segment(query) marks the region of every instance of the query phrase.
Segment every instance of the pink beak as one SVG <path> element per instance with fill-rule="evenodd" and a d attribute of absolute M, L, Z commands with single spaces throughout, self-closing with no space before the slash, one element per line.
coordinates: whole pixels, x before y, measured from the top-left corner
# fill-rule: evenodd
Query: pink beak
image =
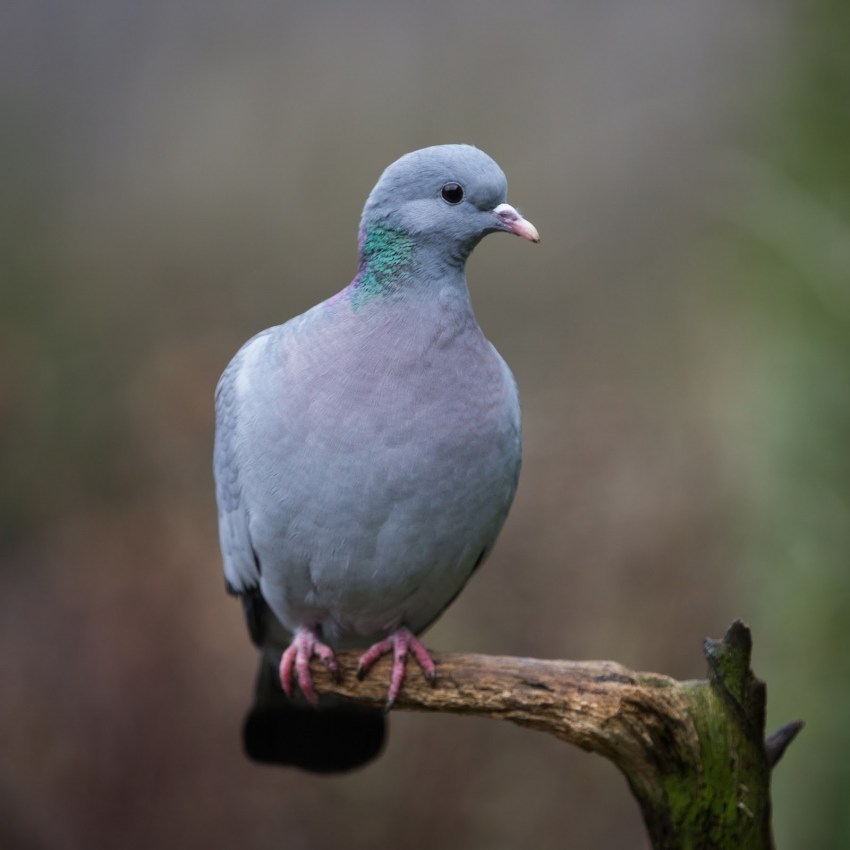
<path fill-rule="evenodd" d="M 492 212 L 509 231 L 535 243 L 539 243 L 540 238 L 537 230 L 531 222 L 523 218 L 514 207 L 506 203 L 503 203 L 494 208 Z"/>

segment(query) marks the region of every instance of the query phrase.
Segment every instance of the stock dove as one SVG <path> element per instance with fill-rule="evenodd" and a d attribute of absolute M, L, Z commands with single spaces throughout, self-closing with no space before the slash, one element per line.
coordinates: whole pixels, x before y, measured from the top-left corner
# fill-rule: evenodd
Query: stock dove
<path fill-rule="evenodd" d="M 229 591 L 242 596 L 251 637 L 261 650 L 255 702 L 242 731 L 246 750 L 255 761 L 290 764 L 318 772 L 344 771 L 368 761 L 382 749 L 386 721 L 382 711 L 315 695 L 308 665 L 315 654 L 335 673 L 334 648 L 363 647 L 361 674 L 386 652 L 395 655 L 386 706 L 393 704 L 403 683 L 406 658 L 410 653 L 432 682 L 435 666 L 418 637 L 448 606 L 492 548 L 515 494 L 521 457 L 520 409 L 514 376 L 476 323 L 467 288 L 464 263 L 477 243 L 489 232 L 509 232 L 538 243 L 537 229 L 506 202 L 506 177 L 492 158 L 470 145 L 442 145 L 411 152 L 387 167 L 365 204 L 359 232 L 360 268 L 348 287 L 294 319 L 259 333 L 243 345 L 224 372 L 217 387 L 214 468 L 224 570 Z"/>

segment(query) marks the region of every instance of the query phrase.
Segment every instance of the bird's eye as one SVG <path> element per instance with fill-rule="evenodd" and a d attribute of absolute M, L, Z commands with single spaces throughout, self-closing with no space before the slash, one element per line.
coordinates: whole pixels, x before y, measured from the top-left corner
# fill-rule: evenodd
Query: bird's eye
<path fill-rule="evenodd" d="M 441 194 L 442 198 L 449 204 L 458 204 L 464 199 L 464 191 L 462 186 L 455 182 L 449 182 L 442 187 Z"/>

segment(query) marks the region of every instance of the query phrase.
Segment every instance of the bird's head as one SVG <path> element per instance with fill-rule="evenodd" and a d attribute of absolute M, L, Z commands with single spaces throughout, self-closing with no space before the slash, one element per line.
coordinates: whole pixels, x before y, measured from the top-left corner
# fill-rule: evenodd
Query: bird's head
<path fill-rule="evenodd" d="M 360 231 L 361 252 L 367 250 L 371 233 L 399 231 L 419 246 L 444 253 L 447 257 L 463 263 L 471 250 L 484 235 L 494 232 L 510 232 L 534 242 L 540 241 L 536 228 L 506 201 L 507 181 L 503 172 L 493 159 L 475 147 L 463 143 L 429 147 L 406 154 L 386 168 L 370 195 L 364 208 Z"/>

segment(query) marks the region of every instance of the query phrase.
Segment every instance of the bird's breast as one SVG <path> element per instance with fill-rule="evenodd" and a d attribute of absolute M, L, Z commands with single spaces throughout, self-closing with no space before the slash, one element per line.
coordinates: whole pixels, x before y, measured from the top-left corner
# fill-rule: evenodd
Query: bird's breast
<path fill-rule="evenodd" d="M 388 626 L 398 616 L 421 629 L 464 582 L 483 549 L 488 548 L 501 526 L 515 489 L 520 455 L 519 410 L 513 378 L 502 360 L 477 327 L 458 322 L 454 332 L 422 323 L 405 334 L 333 335 L 314 344 L 276 352 L 273 369 L 251 381 L 250 441 L 242 444 L 251 469 L 246 477 L 252 538 L 261 560 L 274 568 L 264 571 L 264 593 L 278 616 L 289 628 L 306 618 L 322 622 L 335 633 L 365 635 Z"/>

